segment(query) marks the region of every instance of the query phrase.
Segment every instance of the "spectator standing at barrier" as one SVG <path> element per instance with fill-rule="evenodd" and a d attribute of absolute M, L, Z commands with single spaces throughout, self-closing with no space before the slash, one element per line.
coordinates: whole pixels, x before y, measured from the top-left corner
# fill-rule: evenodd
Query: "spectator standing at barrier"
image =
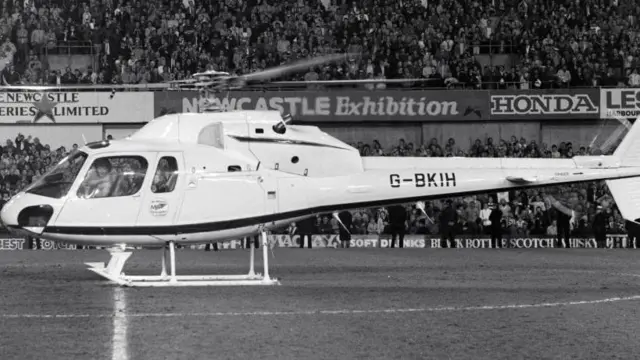
<path fill-rule="evenodd" d="M 399 247 L 403 249 L 404 243 L 404 238 L 406 230 L 405 224 L 407 219 L 407 213 L 405 207 L 401 205 L 395 205 L 388 208 L 389 216 L 390 229 L 391 238 L 391 242 L 390 247 L 393 248 L 395 247 L 395 243 L 397 238 L 399 239 Z"/>
<path fill-rule="evenodd" d="M 503 213 L 498 205 L 494 205 L 489 216 L 490 227 L 491 243 L 491 248 L 502 248 L 502 227 L 501 222 Z"/>
<path fill-rule="evenodd" d="M 339 235 L 341 243 L 343 248 L 349 248 L 350 244 L 352 228 L 353 221 L 352 220 L 352 216 L 351 212 L 345 210 L 339 213 L 338 216 L 342 224 L 339 228 Z"/>
<path fill-rule="evenodd" d="M 250 245 L 250 242 L 253 241 L 253 246 L 255 249 L 259 249 L 260 245 L 260 234 L 257 234 L 257 235 L 245 237 L 244 242 L 244 247 L 245 249 L 249 249 Z"/>
<path fill-rule="evenodd" d="M 466 221 L 466 225 L 470 234 L 476 237 L 480 232 L 480 226 L 481 222 L 480 217 L 480 212 L 477 206 L 477 201 L 473 200 L 468 203 L 468 207 L 464 210 L 465 214 Z"/>
<path fill-rule="evenodd" d="M 606 237 L 607 215 L 603 210 L 602 206 L 598 205 L 596 209 L 596 213 L 594 217 L 592 227 L 596 243 L 597 243 L 598 247 L 606 247 Z"/>
<path fill-rule="evenodd" d="M 216 242 L 210 242 L 212 243 L 207 243 L 205 247 L 205 251 L 211 251 L 213 249 L 215 251 L 219 251 L 218 243 Z"/>
<path fill-rule="evenodd" d="M 293 239 L 294 236 L 299 235 L 299 230 L 298 226 L 296 222 L 292 222 L 287 229 L 287 234 Z"/>
<path fill-rule="evenodd" d="M 490 216 L 492 212 L 492 208 L 491 210 L 486 202 L 482 205 L 482 209 L 479 214 L 481 221 L 483 231 L 481 231 L 485 234 L 490 234 L 491 227 L 491 223 Z"/>
<path fill-rule="evenodd" d="M 564 211 L 556 211 L 557 217 L 557 231 L 558 235 L 557 239 L 558 243 L 558 247 L 562 246 L 563 247 L 570 248 L 571 244 L 570 243 L 570 237 L 571 225 L 570 223 L 571 219 L 571 215 L 566 214 Z"/>
<path fill-rule="evenodd" d="M 454 231 L 457 221 L 458 223 L 458 215 L 455 209 L 454 209 L 452 200 L 446 200 L 446 207 L 442 211 L 439 218 L 440 222 L 441 242 L 441 248 L 447 247 L 447 240 L 451 242 L 449 247 L 456 248 Z"/>
<path fill-rule="evenodd" d="M 637 241 L 638 237 L 640 234 L 640 225 L 631 221 L 625 221 L 625 226 L 627 234 L 627 242 L 626 247 L 630 249 L 632 248 L 635 249 L 637 248 Z M 605 236 L 605 245 L 606 243 L 606 235 Z M 605 232 L 606 233 L 606 229 Z"/>

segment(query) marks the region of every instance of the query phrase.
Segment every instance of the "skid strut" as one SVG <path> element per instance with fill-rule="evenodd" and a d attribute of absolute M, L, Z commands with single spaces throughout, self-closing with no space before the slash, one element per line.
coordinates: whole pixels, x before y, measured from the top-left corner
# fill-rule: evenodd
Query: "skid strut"
<path fill-rule="evenodd" d="M 161 287 L 184 286 L 238 286 L 261 285 L 280 285 L 279 281 L 269 276 L 268 244 L 266 231 L 261 233 L 262 242 L 264 274 L 255 273 L 255 250 L 253 241 L 250 241 L 250 266 L 248 274 L 230 275 L 176 275 L 175 243 L 171 241 L 163 248 L 162 259 L 162 267 L 160 275 L 125 275 L 122 271 L 126 262 L 133 253 L 120 248 L 109 249 L 111 258 L 108 264 L 101 263 L 86 263 L 90 270 L 103 277 L 121 286 L 140 287 Z M 167 261 L 169 265 L 169 275 L 167 271 Z"/>

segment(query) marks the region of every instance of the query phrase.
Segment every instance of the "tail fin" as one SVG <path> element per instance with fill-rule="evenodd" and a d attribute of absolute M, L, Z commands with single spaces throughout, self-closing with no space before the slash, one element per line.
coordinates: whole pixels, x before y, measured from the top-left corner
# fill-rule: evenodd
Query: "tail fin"
<path fill-rule="evenodd" d="M 612 180 L 607 180 L 606 183 L 610 191 L 623 218 L 636 223 L 640 222 L 640 176 L 631 178 Z M 622 141 L 614 153 L 614 155 L 618 160 L 621 167 L 640 167 L 640 121 L 636 121 Z"/>
<path fill-rule="evenodd" d="M 631 127 L 629 131 L 615 151 L 613 155 L 620 160 L 620 166 L 640 166 L 640 121 L 636 121 Z"/>

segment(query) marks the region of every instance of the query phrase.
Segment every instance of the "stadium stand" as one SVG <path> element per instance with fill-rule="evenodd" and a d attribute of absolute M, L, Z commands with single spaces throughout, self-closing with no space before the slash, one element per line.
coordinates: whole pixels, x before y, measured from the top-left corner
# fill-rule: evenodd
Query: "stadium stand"
<path fill-rule="evenodd" d="M 601 1 L 539 0 L 407 0 L 403 1 L 383 0 L 344 1 L 338 0 L 229 0 L 216 2 L 155 0 L 142 2 L 34 0 L 0 0 L 0 63 L 2 84 L 144 84 L 184 78 L 195 71 L 211 69 L 240 73 L 247 73 L 310 56 L 349 51 L 360 52 L 363 56 L 338 65 L 312 69 L 292 79 L 422 79 L 437 87 L 505 88 L 514 87 L 523 89 L 589 86 L 639 86 L 640 7 L 632 0 Z M 588 148 L 572 149 L 570 144 L 558 144 L 550 149 L 512 138 L 496 147 L 478 143 L 469 149 L 456 148 L 455 143 L 442 146 L 436 143 L 421 145 L 403 144 L 384 150 L 379 143 L 357 145 L 363 155 L 570 157 L 575 153 L 587 153 Z M 0 172 L 0 192 L 4 200 L 38 176 L 65 154 L 65 148 L 53 150 L 28 137 L 8 141 L 1 151 Z M 504 204 L 504 227 L 513 231 L 544 233 L 552 223 L 554 210 L 544 199 L 545 194 L 533 190 L 508 194 Z M 588 228 L 596 205 L 611 203 L 603 183 L 551 189 L 569 200 L 579 219 L 574 231 L 582 231 L 581 224 Z M 456 200 L 463 231 L 476 231 L 476 222 L 482 227 L 481 209 L 488 204 L 500 201 L 487 195 Z M 71 53 L 87 50 L 74 44 L 86 44 L 96 60 L 86 68 L 52 69 L 47 58 L 63 49 Z M 385 226 L 385 211 L 362 210 L 354 213 L 356 233 L 382 233 Z M 428 224 L 416 209 L 410 209 L 409 230 L 414 233 L 437 233 L 437 224 Z M 614 206 L 606 206 L 610 213 L 609 232 L 624 232 L 624 223 Z M 436 200 L 426 206 L 430 217 L 435 220 L 442 203 Z M 329 216 L 332 232 L 337 232 L 339 225 Z"/>
<path fill-rule="evenodd" d="M 6 84 L 153 83 L 183 78 L 198 70 L 212 69 L 240 73 L 247 73 L 306 57 L 345 51 L 361 52 L 364 56 L 336 66 L 312 69 L 298 79 L 334 79 L 393 78 L 430 79 L 434 86 L 468 86 L 482 88 L 509 87 L 530 88 L 545 87 L 639 85 L 638 64 L 640 34 L 638 23 L 639 9 L 633 0 L 602 1 L 488 0 L 452 0 L 438 1 L 416 0 L 307 1 L 229 0 L 216 2 L 155 0 L 140 2 L 103 1 L 81 2 L 77 1 L 5 0 L 0 3 L 0 36 L 3 80 Z M 81 52 L 87 49 L 74 44 L 87 44 L 96 59 L 93 65 L 80 69 L 49 69 L 46 56 L 60 50 Z M 489 63 L 478 60 L 487 54 L 495 55 Z M 15 68 L 4 66 L 12 60 Z"/>

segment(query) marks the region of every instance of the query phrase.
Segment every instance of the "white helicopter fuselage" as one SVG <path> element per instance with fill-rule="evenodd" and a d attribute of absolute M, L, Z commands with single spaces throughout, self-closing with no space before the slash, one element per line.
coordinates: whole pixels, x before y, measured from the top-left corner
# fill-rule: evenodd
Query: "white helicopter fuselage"
<path fill-rule="evenodd" d="M 140 246 L 161 246 L 170 240 L 176 243 L 204 243 L 255 235 L 263 228 L 272 229 L 320 213 L 412 202 L 459 195 L 594 180 L 640 177 L 640 166 L 620 166 L 620 160 L 613 156 L 587 156 L 568 159 L 435 158 L 360 157 L 357 150 L 312 126 L 282 126 L 279 133 L 273 126 L 282 122 L 278 111 L 240 111 L 224 113 L 182 114 L 167 115 L 151 122 L 126 140 L 107 142 L 82 148 L 87 157 L 65 194 L 56 198 L 42 195 L 36 183 L 10 200 L 0 213 L 3 223 L 14 231 L 60 242 L 106 246 L 120 244 Z M 132 195 L 89 198 L 80 194 L 81 185 L 96 159 L 135 157 L 147 164 L 139 190 Z M 154 175 L 160 159 L 174 158 L 177 166 L 175 185 L 172 191 L 159 193 L 153 191 Z"/>

